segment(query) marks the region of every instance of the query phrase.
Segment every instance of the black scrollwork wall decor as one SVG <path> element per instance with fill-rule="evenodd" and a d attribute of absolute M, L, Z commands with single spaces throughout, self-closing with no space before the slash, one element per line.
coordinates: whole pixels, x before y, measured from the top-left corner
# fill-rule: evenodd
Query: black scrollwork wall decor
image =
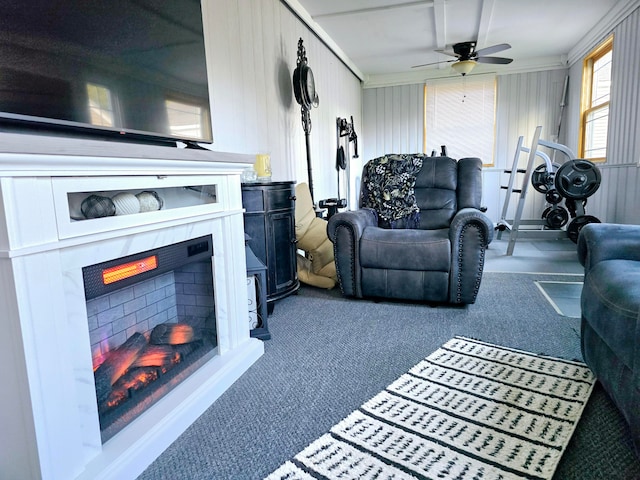
<path fill-rule="evenodd" d="M 305 135 L 307 159 L 308 181 L 311 196 L 313 201 L 313 190 L 312 167 L 310 152 L 310 142 L 311 122 L 310 113 L 311 107 L 319 107 L 319 98 L 316 89 L 313 72 L 309 66 L 302 38 L 299 38 L 298 45 L 296 67 L 293 73 L 293 85 L 294 95 L 298 104 L 301 106 L 301 112 L 302 124 Z"/>

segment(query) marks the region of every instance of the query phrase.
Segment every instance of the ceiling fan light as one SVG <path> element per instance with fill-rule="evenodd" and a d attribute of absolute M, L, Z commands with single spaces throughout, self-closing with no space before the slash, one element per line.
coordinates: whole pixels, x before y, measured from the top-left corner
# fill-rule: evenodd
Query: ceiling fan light
<path fill-rule="evenodd" d="M 452 64 L 452 68 L 458 73 L 464 76 L 469 73 L 474 69 L 476 65 L 476 61 L 472 60 L 462 60 Z"/>

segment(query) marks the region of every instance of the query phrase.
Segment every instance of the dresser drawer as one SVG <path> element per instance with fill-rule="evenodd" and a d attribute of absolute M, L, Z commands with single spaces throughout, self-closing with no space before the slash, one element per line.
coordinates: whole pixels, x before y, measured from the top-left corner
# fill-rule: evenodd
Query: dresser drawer
<path fill-rule="evenodd" d="M 295 203 L 295 191 L 290 187 L 286 188 L 269 190 L 267 193 L 267 198 L 268 206 L 269 210 L 277 210 L 290 209 L 294 208 Z"/>
<path fill-rule="evenodd" d="M 291 209 L 295 209 L 295 187 L 293 182 L 275 182 L 267 184 L 242 184 L 242 202 L 246 212 L 251 213 L 266 212 Z"/>

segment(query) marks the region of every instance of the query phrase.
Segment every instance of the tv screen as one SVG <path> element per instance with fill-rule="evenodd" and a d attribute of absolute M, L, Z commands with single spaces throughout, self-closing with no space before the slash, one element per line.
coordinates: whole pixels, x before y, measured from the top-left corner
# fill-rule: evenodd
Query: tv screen
<path fill-rule="evenodd" d="M 0 125 L 3 130 L 61 131 L 65 134 L 103 135 L 136 140 L 201 142 L 212 143 L 212 135 L 201 5 L 198 0 L 0 0 Z"/>

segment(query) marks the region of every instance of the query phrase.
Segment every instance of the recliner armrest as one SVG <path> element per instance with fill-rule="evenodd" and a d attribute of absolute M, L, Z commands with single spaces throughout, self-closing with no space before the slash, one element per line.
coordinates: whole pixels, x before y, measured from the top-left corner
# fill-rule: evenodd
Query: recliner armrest
<path fill-rule="evenodd" d="M 365 229 L 370 226 L 378 226 L 376 211 L 366 208 L 360 210 L 340 212 L 330 217 L 327 227 L 327 233 L 329 238 L 334 245 L 334 256 L 339 283 L 343 294 L 349 296 L 362 297 L 360 255 L 360 239 Z"/>
<path fill-rule="evenodd" d="M 577 248 L 579 262 L 585 267 L 585 274 L 597 263 L 604 260 L 619 259 L 640 261 L 640 225 L 636 225 L 601 223 L 591 223 L 584 226 L 580 231 Z"/>
<path fill-rule="evenodd" d="M 452 243 L 457 243 L 457 239 L 465 226 L 471 223 L 476 225 L 484 235 L 486 239 L 486 245 L 490 244 L 493 239 L 494 228 L 492 223 L 486 215 L 478 209 L 472 208 L 463 208 L 457 212 L 451 222 L 449 236 Z"/>
<path fill-rule="evenodd" d="M 475 208 L 464 208 L 456 213 L 450 225 L 449 232 L 449 237 L 451 245 L 451 265 L 449 279 L 449 299 L 450 303 L 467 304 L 474 303 L 480 286 L 484 264 L 486 248 L 493 238 L 493 224 L 481 211 Z"/>
<path fill-rule="evenodd" d="M 354 238 L 359 239 L 362 235 L 362 233 L 367 226 L 378 226 L 377 214 L 373 209 L 363 208 L 355 211 L 346 211 L 338 213 L 330 217 L 327 227 L 327 233 L 330 240 L 335 244 L 337 229 L 342 226 L 348 226 L 353 232 Z"/>

